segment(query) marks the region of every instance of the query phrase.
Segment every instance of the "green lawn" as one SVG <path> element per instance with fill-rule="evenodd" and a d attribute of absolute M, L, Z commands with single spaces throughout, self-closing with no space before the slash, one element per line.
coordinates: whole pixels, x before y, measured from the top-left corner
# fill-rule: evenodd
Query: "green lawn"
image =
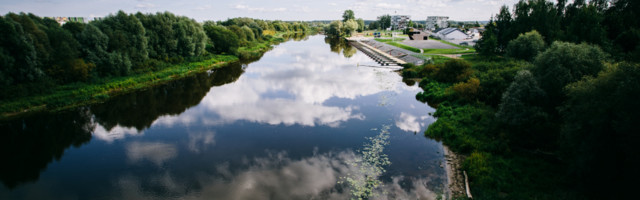
<path fill-rule="evenodd" d="M 476 51 L 475 49 L 466 47 L 467 48 L 459 49 L 423 49 L 424 53 L 431 54 L 456 54 L 471 53 L 475 53 Z"/>

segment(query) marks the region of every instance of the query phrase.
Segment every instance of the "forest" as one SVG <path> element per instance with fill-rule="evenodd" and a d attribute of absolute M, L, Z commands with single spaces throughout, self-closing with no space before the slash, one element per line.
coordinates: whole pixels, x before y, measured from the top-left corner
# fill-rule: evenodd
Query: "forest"
<path fill-rule="evenodd" d="M 490 22 L 476 48 L 480 55 L 463 55 L 461 59 L 453 59 L 444 63 L 405 67 L 402 74 L 406 78 L 421 78 L 419 85 L 424 90 L 415 97 L 437 108 L 433 116 L 439 118 L 424 131 L 426 136 L 441 140 L 454 151 L 466 156 L 462 164 L 464 170 L 468 173 L 474 199 L 616 199 L 633 198 L 640 172 L 636 169 L 640 163 L 640 149 L 634 146 L 640 141 L 640 128 L 634 124 L 640 121 L 640 46 L 639 1 L 629 0 L 576 0 L 570 3 L 560 0 L 556 3 L 544 0 L 521 0 L 511 8 L 504 6 Z"/>
<path fill-rule="evenodd" d="M 183 16 L 177 16 L 169 12 L 150 14 L 137 13 L 131 14 L 121 11 L 88 23 L 68 22 L 61 25 L 52 19 L 24 13 L 9 13 L 0 17 L 0 84 L 0 102 L 6 105 L 10 102 L 22 101 L 27 98 L 56 93 L 50 88 L 73 87 L 79 84 L 109 84 L 112 80 L 133 75 L 152 74 L 175 65 L 186 66 L 193 62 L 215 63 L 229 60 L 229 57 L 221 57 L 217 55 L 228 55 L 234 57 L 247 58 L 261 55 L 275 38 L 285 32 L 306 32 L 309 28 L 308 24 L 300 22 L 269 21 L 246 18 L 234 18 L 223 21 L 206 21 L 202 23 Z M 3 106 L 2 112 L 9 112 L 43 103 L 52 105 L 52 101 L 31 103 L 25 101 L 18 106 Z M 152 79 L 159 78 L 155 75 L 150 75 Z M 59 101 L 67 101 L 63 97 Z"/>

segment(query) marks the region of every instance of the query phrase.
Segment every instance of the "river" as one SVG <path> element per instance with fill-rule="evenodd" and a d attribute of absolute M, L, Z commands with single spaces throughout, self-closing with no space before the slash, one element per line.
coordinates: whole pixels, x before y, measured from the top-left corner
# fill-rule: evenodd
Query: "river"
<path fill-rule="evenodd" d="M 443 192 L 446 181 L 442 144 L 423 135 L 424 130 L 435 120 L 430 114 L 434 109 L 416 100 L 415 96 L 421 89 L 416 85 L 408 86 L 399 74 L 391 69 L 381 67 L 367 56 L 346 44 L 317 35 L 300 37 L 278 45 L 258 60 L 239 63 L 149 89 L 115 97 L 104 103 L 57 113 L 39 113 L 8 121 L 0 121 L 2 162 L 0 176 L 0 199 L 350 199 L 353 193 L 372 195 L 371 199 L 432 199 Z"/>

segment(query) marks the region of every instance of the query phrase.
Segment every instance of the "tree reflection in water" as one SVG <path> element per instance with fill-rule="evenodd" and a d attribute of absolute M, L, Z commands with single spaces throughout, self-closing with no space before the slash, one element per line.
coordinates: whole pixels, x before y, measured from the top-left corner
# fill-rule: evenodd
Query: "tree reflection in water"
<path fill-rule="evenodd" d="M 95 105 L 90 107 L 84 107 L 61 113 L 44 113 L 10 121 L 0 122 L 0 130 L 4 130 L 0 141 L 3 163 L 0 167 L 0 180 L 7 188 L 11 189 L 24 183 L 37 181 L 41 172 L 54 160 L 60 160 L 66 149 L 72 146 L 78 147 L 90 141 L 97 125 L 104 127 L 107 131 L 111 131 L 115 126 L 134 127 L 139 131 L 148 128 L 159 116 L 178 114 L 193 106 L 197 105 L 208 92 L 211 87 L 222 85 L 236 81 L 244 71 L 241 61 L 219 69 L 212 70 L 208 73 L 202 73 L 163 85 L 113 98 L 105 103 Z"/>

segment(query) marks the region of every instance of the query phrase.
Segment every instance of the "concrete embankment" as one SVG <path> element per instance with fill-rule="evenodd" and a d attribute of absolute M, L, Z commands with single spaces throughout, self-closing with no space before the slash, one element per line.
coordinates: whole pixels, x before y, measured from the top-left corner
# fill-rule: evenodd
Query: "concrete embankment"
<path fill-rule="evenodd" d="M 410 63 L 416 65 L 422 65 L 424 62 L 424 60 L 413 56 L 412 52 L 393 46 L 382 43 L 369 38 L 350 38 L 348 39 L 351 43 L 351 44 L 357 47 L 361 46 L 365 46 L 365 48 L 370 48 L 374 49 L 370 52 L 375 55 L 368 55 L 378 62 L 378 59 L 383 60 L 387 59 L 390 63 L 395 63 L 399 64 L 404 63 Z M 367 53 L 367 49 L 363 50 L 360 51 Z M 395 59 L 402 61 L 403 62 L 399 62 L 395 61 Z M 382 55 L 381 55 L 376 52 L 382 52 Z"/>

